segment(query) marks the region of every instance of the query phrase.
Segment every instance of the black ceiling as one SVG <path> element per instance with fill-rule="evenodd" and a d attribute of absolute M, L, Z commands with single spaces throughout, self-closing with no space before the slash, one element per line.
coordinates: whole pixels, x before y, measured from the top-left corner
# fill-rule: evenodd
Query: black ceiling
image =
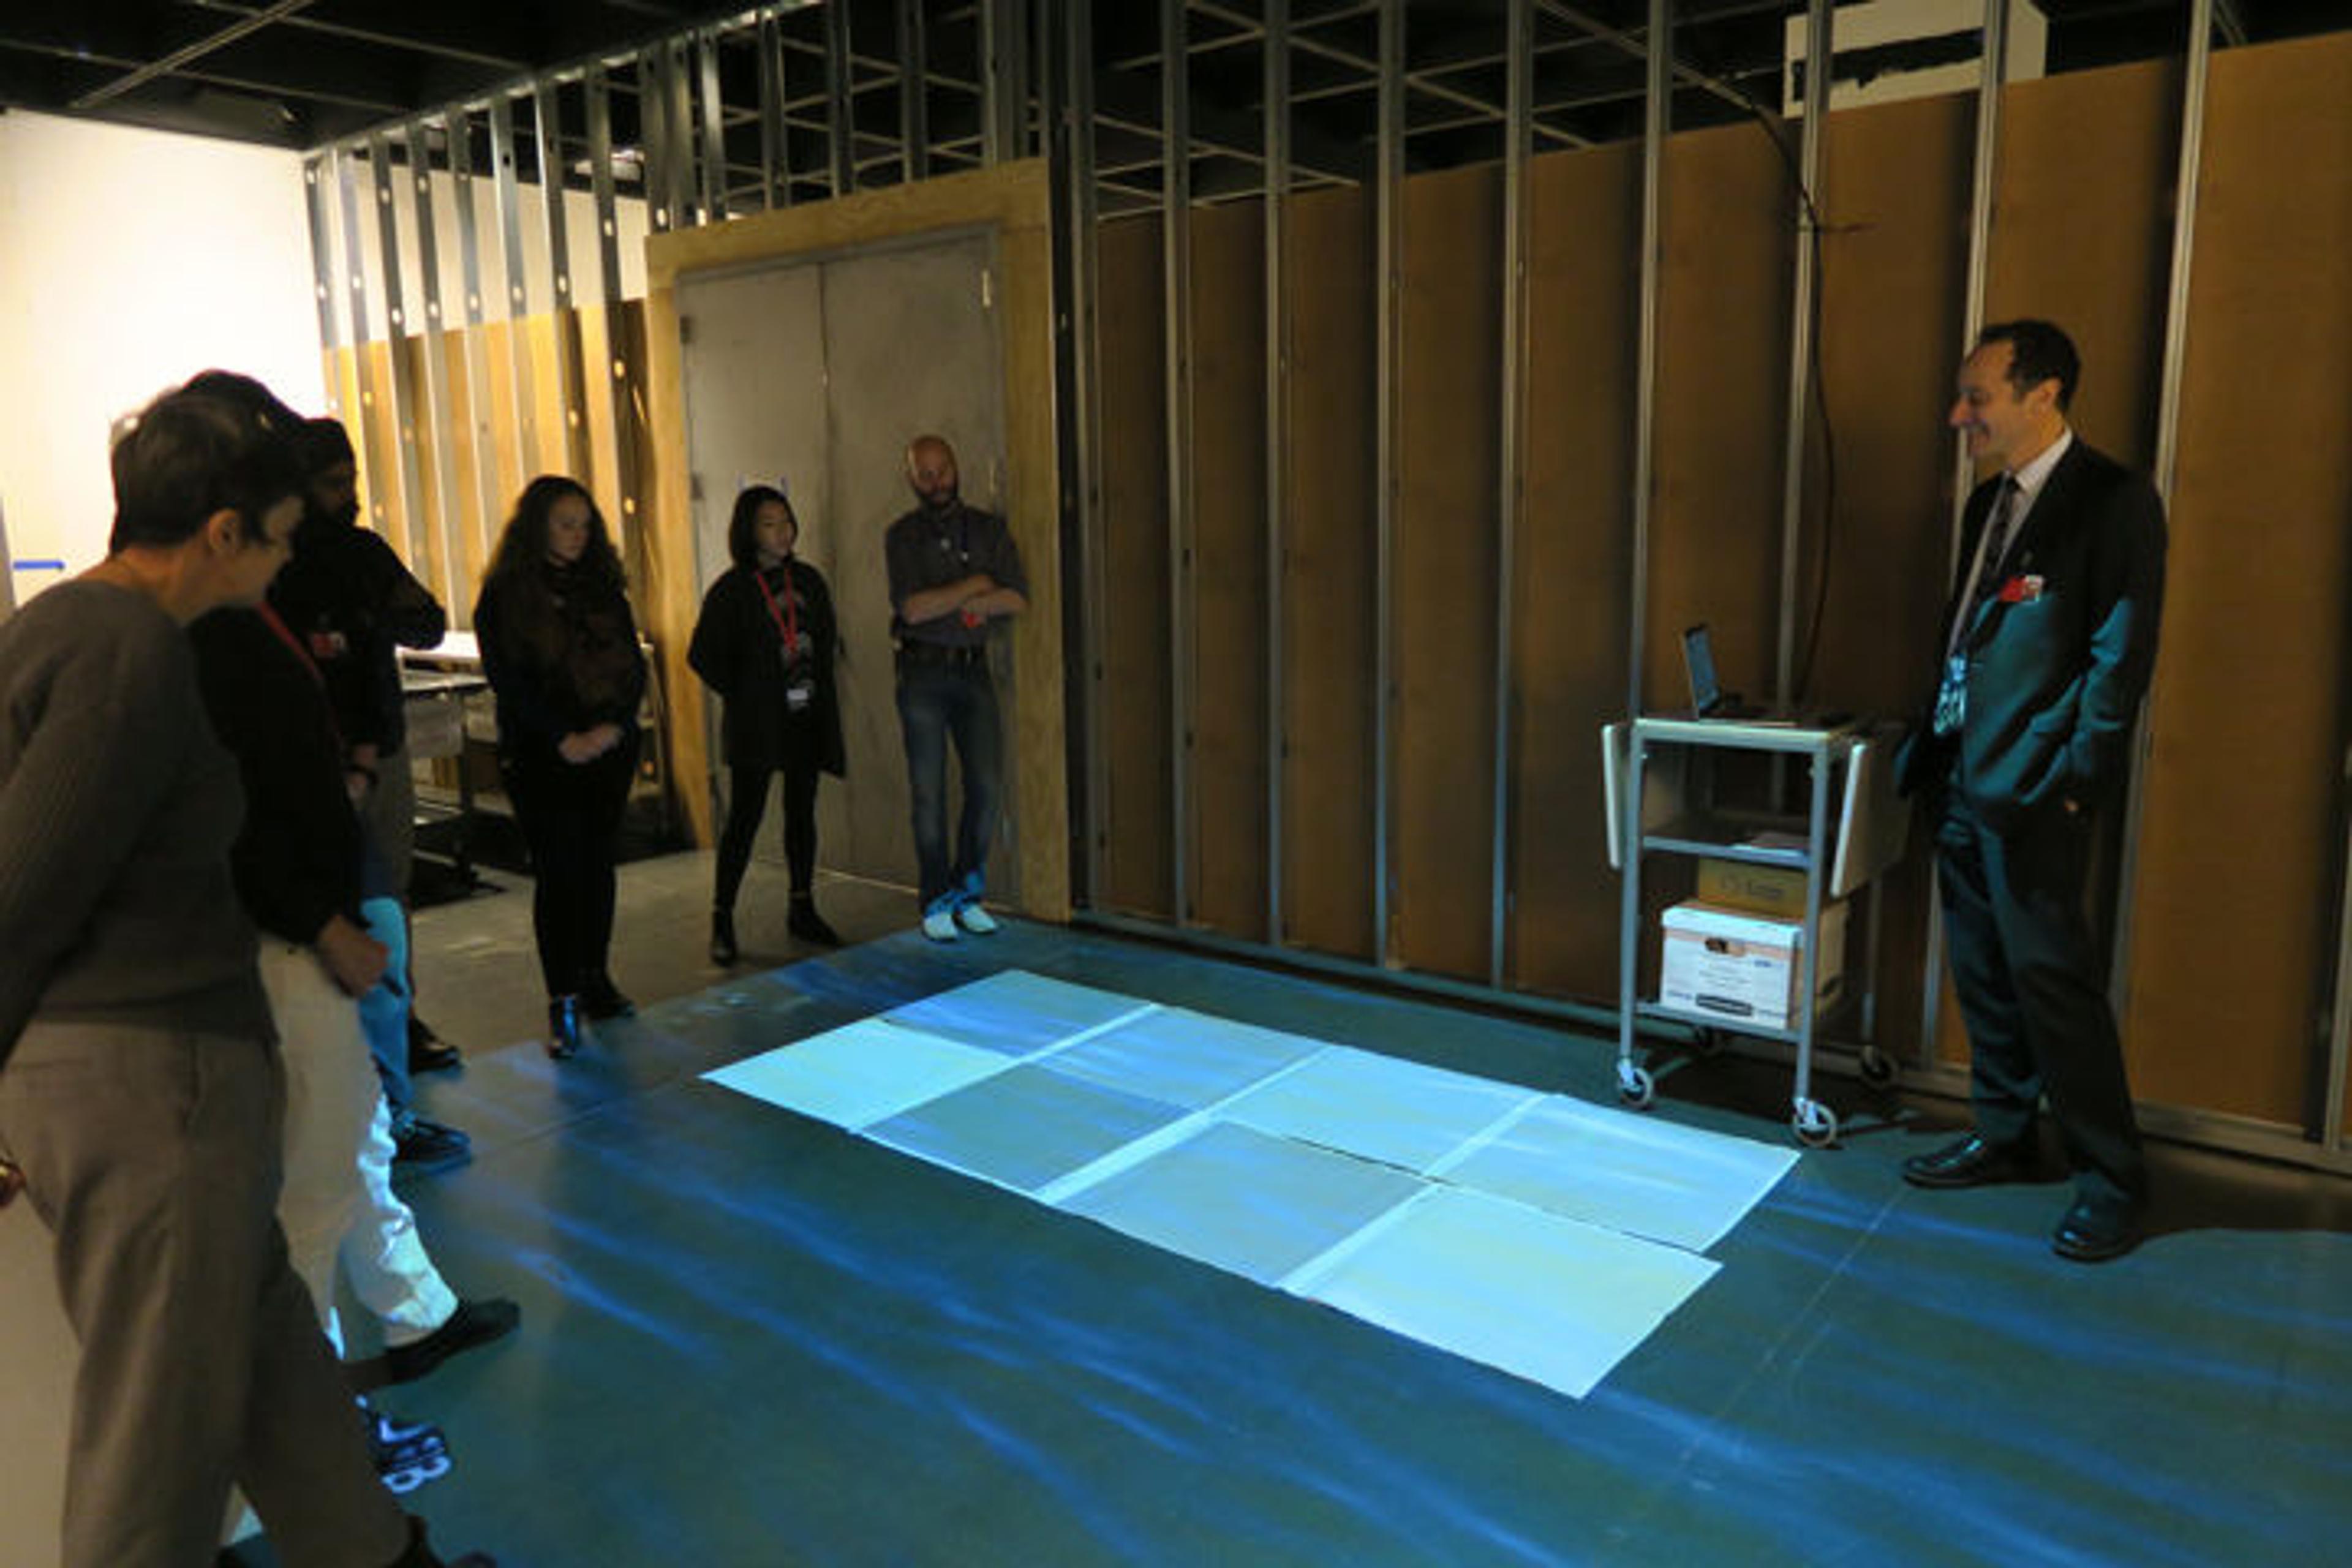
<path fill-rule="evenodd" d="M 693 27 L 743 22 L 748 0 L 6 0 L 0 4 L 0 105 L 310 151 L 559 68 L 616 55 Z M 1538 0 L 1537 130 L 1540 146 L 1612 140 L 1641 132 L 1643 0 Z M 1413 165 L 1451 163 L 1492 154 L 1500 95 L 1503 0 L 1411 0 L 1408 10 Z M 1336 165 L 1360 160 L 1369 142 L 1372 99 L 1362 68 L 1377 39 L 1373 0 L 1291 0 L 1296 137 Z M 1803 10 L 1803 0 L 1677 0 L 1677 54 L 1715 85 L 1677 92 L 1676 123 L 1703 122 L 1744 98 L 1776 104 L 1782 17 Z M 2181 52 L 2189 0 L 2040 0 L 2050 23 L 2049 70 L 2057 72 Z M 1193 0 L 1190 16 L 1195 132 L 1214 141 L 1223 118 L 1244 137 L 1256 106 L 1255 0 Z M 1094 0 L 1097 105 L 1105 126 L 1141 125 L 1157 112 L 1157 5 L 1150 0 Z M 2352 0 L 2215 0 L 2222 42 L 2259 42 L 2352 26 Z M 931 80 L 970 79 L 978 0 L 917 0 L 931 38 Z M 861 84 L 893 74 L 899 0 L 849 0 Z M 787 16 L 786 38 L 823 49 L 817 12 Z"/>

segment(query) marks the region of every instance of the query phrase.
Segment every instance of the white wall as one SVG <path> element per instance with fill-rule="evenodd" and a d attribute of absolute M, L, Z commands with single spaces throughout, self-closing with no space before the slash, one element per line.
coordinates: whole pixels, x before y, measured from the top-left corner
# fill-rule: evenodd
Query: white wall
<path fill-rule="evenodd" d="M 103 558 L 112 509 L 106 458 L 111 423 L 165 388 L 213 365 L 257 374 L 299 411 L 326 408 L 300 160 L 288 152 L 12 111 L 0 114 L 0 507 L 5 507 L 6 548 L 16 560 L 63 559 L 68 574 Z M 15 572 L 17 599 L 58 579 L 58 571 Z"/>

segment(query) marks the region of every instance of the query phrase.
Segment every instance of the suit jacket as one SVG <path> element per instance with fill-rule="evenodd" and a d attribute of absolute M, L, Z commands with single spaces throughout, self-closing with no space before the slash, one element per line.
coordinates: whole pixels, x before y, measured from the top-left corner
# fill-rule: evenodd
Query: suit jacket
<path fill-rule="evenodd" d="M 2162 505 L 2148 479 L 2089 447 L 2078 437 L 2053 470 L 2002 563 L 1987 563 L 1997 585 L 1963 634 L 1959 648 L 1969 660 L 1966 712 L 1958 734 L 1937 738 L 1932 730 L 1935 682 L 1897 768 L 1906 793 L 1931 786 L 1949 773 L 1957 751 L 1967 804 L 1997 832 L 2067 799 L 2087 807 L 2111 794 L 2127 769 L 2126 751 L 2156 654 L 2167 539 Z M 1967 575 L 1998 489 L 1998 475 L 1973 491 L 1965 509 L 1959 574 L 1937 640 L 1938 679 Z"/>

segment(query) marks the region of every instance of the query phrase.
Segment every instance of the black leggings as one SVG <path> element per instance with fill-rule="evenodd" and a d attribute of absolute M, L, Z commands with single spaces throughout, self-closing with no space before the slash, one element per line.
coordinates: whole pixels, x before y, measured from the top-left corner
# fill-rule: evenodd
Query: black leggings
<path fill-rule="evenodd" d="M 764 812 L 770 773 L 781 771 L 783 783 L 783 844 L 793 895 L 806 895 L 813 889 L 816 845 L 815 801 L 820 771 L 813 765 L 789 765 L 780 770 L 740 765 L 732 767 L 729 815 L 719 844 L 714 903 L 718 909 L 732 911 Z"/>
<path fill-rule="evenodd" d="M 552 752 L 501 757 L 501 767 L 509 795 L 529 848 L 534 879 L 533 925 L 545 984 L 550 996 L 578 995 L 606 974 L 615 905 L 617 837 L 635 766 L 640 741 L 634 733 L 613 751 L 585 764 L 569 764 Z"/>

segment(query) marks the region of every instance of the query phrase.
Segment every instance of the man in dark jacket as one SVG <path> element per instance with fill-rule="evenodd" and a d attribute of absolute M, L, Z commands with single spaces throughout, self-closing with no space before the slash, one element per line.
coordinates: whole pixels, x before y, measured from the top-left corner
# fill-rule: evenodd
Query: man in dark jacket
<path fill-rule="evenodd" d="M 390 901 L 370 929 L 400 954 L 407 952 L 404 904 L 412 860 L 415 802 L 405 746 L 404 703 L 397 664 L 397 647 L 427 647 L 438 642 L 447 627 L 445 610 L 380 535 L 358 526 L 354 451 L 341 422 L 321 417 L 305 422 L 299 439 L 309 479 L 304 519 L 294 538 L 294 554 L 270 592 L 270 604 L 298 637 L 320 674 L 344 751 L 344 779 L 386 876 Z M 364 1010 L 370 1043 L 393 1114 L 399 1165 L 404 1171 L 427 1171 L 459 1163 L 471 1152 L 465 1134 L 416 1114 L 411 1071 L 454 1068 L 460 1057 L 415 1017 L 411 966 L 395 962 L 392 986 Z"/>
<path fill-rule="evenodd" d="M 2037 1113 L 2046 1095 L 2074 1175 L 2076 1195 L 2052 1238 L 2058 1254 L 2083 1262 L 2114 1258 L 2136 1246 L 2148 1184 L 2117 1031 L 2105 989 L 2105 966 L 2084 909 L 2095 812 L 2116 795 L 2129 770 L 2129 744 L 2155 658 L 2167 542 L 2161 502 L 2148 481 L 2076 440 L 2065 418 L 2080 364 L 2067 335 L 2049 322 L 2023 321 L 1987 327 L 1962 368 L 1950 419 L 1978 459 L 1998 467 L 1966 506 L 1959 580 L 1944 619 L 1937 691 L 1899 763 L 1904 789 L 1927 795 L 1937 826 L 1940 884 L 1955 985 L 1970 1042 L 1974 1132 L 1941 1150 L 1906 1162 L 1904 1176 L 1914 1184 L 1939 1189 L 2029 1178 L 2038 1164 Z"/>

